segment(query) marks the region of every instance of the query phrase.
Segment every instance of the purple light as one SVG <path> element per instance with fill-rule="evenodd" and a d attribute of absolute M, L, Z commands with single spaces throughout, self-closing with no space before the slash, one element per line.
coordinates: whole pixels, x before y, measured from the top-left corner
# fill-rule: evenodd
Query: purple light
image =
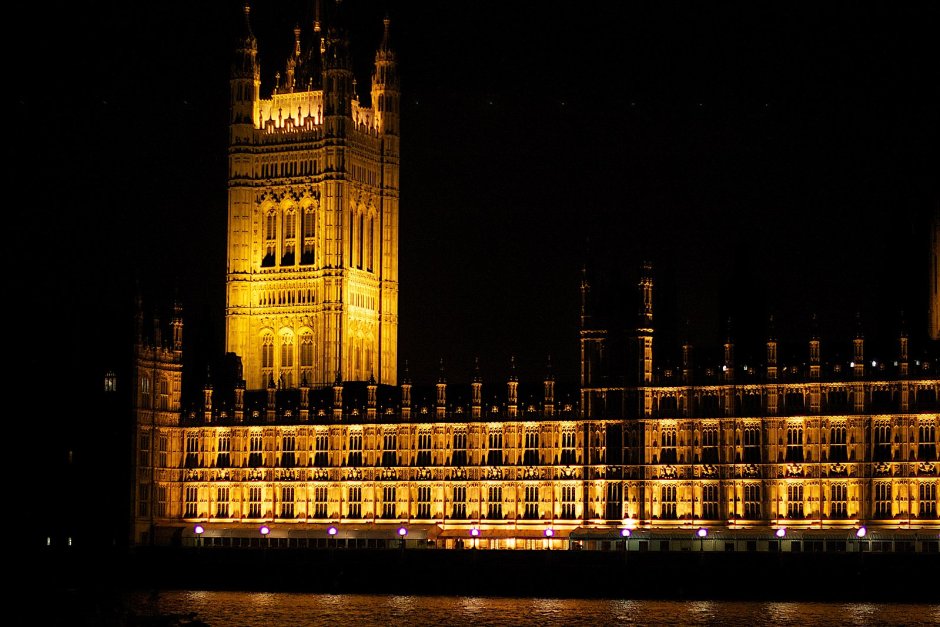
<path fill-rule="evenodd" d="M 867 531 L 866 527 L 862 526 L 857 530 L 856 535 L 859 538 L 863 538 L 867 535 Z"/>
<path fill-rule="evenodd" d="M 406 536 L 408 532 L 406 528 L 402 526 L 398 530 L 398 535 L 402 537 Z"/>
<path fill-rule="evenodd" d="M 697 530 L 697 534 L 699 538 L 704 538 L 706 537 L 708 533 L 707 529 L 703 527 L 704 528 L 700 528 Z"/>
<path fill-rule="evenodd" d="M 472 528 L 470 531 L 470 535 L 473 537 L 478 537 L 480 534 L 480 530 L 477 528 Z"/>
<path fill-rule="evenodd" d="M 777 529 L 775 533 L 776 537 L 781 539 L 785 537 L 786 533 L 786 528 L 782 527 L 778 529 Z"/>
<path fill-rule="evenodd" d="M 550 538 L 554 536 L 554 532 L 553 529 L 549 528 L 545 529 L 544 533 L 547 538 Z"/>
<path fill-rule="evenodd" d="M 270 528 L 266 525 L 262 525 L 259 530 L 262 536 L 267 536 L 270 532 Z"/>
<path fill-rule="evenodd" d="M 203 534 L 205 530 L 203 526 L 198 524 L 194 526 L 194 533 L 198 535 L 199 535 Z"/>
<path fill-rule="evenodd" d="M 331 536 L 335 536 L 336 535 L 338 531 L 336 527 L 335 526 L 331 526 L 327 529 L 327 533 Z"/>
<path fill-rule="evenodd" d="M 629 538 L 631 535 L 631 530 L 627 528 L 625 528 L 621 530 L 621 536 L 625 538 Z"/>

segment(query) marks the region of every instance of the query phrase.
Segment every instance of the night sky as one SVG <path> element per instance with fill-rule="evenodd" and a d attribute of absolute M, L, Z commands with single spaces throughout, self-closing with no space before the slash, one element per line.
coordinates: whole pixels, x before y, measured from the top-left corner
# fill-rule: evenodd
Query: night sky
<path fill-rule="evenodd" d="M 818 312 L 822 334 L 836 343 L 852 337 L 857 310 L 871 337 L 893 337 L 903 308 L 916 349 L 924 345 L 927 297 L 926 219 L 940 207 L 938 187 L 938 5 L 934 3 L 656 3 L 350 2 L 360 96 L 367 97 L 371 64 L 387 8 L 402 75 L 402 122 L 399 355 L 416 381 L 432 382 L 443 357 L 450 381 L 466 383 L 476 355 L 487 380 L 501 381 L 514 354 L 524 380 L 538 381 L 549 353 L 560 381 L 577 381 L 578 274 L 586 259 L 609 294 L 629 292 L 641 260 L 654 262 L 660 342 L 664 359 L 674 352 L 684 320 L 695 345 L 719 345 L 728 315 L 737 334 L 763 338 L 765 317 L 773 312 L 779 339 L 804 345 L 811 313 Z M 129 352 L 135 282 L 154 305 L 168 305 L 176 293 L 185 306 L 190 385 L 223 350 L 228 72 L 241 2 L 149 2 L 76 3 L 54 10 L 35 2 L 18 24 L 8 24 L 14 170 L 14 289 L 8 300 L 27 356 L 25 378 L 45 385 L 54 377 L 79 383 Z M 313 2 L 252 2 L 253 29 L 259 40 L 264 97 L 291 48 L 296 21 L 309 37 Z M 628 308 L 612 318 L 628 327 L 635 312 Z"/>

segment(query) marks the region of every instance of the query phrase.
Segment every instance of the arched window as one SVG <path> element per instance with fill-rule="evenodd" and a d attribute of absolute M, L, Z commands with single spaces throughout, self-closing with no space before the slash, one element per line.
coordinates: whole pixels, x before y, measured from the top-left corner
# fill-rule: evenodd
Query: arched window
<path fill-rule="evenodd" d="M 159 387 L 159 407 L 161 410 L 165 410 L 169 409 L 169 380 L 165 377 L 161 377 Z"/>
<path fill-rule="evenodd" d="M 280 376 L 283 384 L 287 387 L 292 387 L 293 383 L 294 350 L 293 339 L 293 335 L 286 333 L 281 336 L 280 355 Z"/>
<path fill-rule="evenodd" d="M 369 217 L 368 236 L 368 254 L 366 262 L 367 270 L 371 272 L 373 271 L 374 243 L 374 229 L 375 221 L 374 217 Z"/>
<path fill-rule="evenodd" d="M 291 208 L 285 212 L 284 221 L 284 252 L 282 257 L 281 264 L 287 266 L 294 265 L 296 244 L 296 212 Z"/>
<path fill-rule="evenodd" d="M 301 264 L 309 265 L 315 263 L 315 239 L 316 215 L 313 207 L 309 206 L 304 210 L 302 228 L 303 246 L 301 260 Z"/>
<path fill-rule="evenodd" d="M 265 214 L 264 222 L 265 254 L 261 262 L 262 267 L 269 267 L 274 265 L 275 259 L 277 238 L 276 225 L 276 215 L 273 209 Z"/>
<path fill-rule="evenodd" d="M 307 383 L 313 383 L 313 333 L 307 332 L 300 336 L 300 368 L 302 372 L 302 380 L 306 377 Z"/>
<path fill-rule="evenodd" d="M 274 361 L 274 335 L 269 333 L 262 336 L 261 349 L 262 385 L 266 385 L 273 369 Z"/>

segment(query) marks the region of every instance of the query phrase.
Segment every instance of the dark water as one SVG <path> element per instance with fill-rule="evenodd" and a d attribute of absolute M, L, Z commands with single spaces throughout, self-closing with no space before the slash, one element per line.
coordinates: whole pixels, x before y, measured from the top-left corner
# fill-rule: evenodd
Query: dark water
<path fill-rule="evenodd" d="M 203 622 L 214 627 L 252 627 L 350 625 L 379 625 L 386 627 L 419 625 L 478 626 L 557 625 L 720 625 L 724 627 L 769 625 L 940 625 L 940 605 L 859 603 L 765 602 L 543 599 L 443 596 L 339 595 L 239 592 L 170 591 L 157 594 L 131 593 L 122 598 L 124 615 L 134 619 L 119 621 L 124 624 L 142 624 L 141 617 L 194 614 Z M 102 616 L 101 624 L 115 623 Z"/>

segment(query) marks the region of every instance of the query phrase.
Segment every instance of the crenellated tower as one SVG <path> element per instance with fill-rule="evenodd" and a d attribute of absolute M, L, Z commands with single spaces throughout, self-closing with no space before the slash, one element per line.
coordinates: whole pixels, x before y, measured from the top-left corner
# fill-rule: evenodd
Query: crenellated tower
<path fill-rule="evenodd" d="M 313 25 L 293 29 L 294 46 L 282 70 L 276 73 L 270 98 L 260 97 L 261 72 L 247 5 L 232 67 L 229 159 L 226 350 L 241 357 L 247 388 L 260 389 L 272 380 L 287 388 L 329 386 L 338 375 L 342 381 L 367 381 L 373 373 L 378 384 L 397 383 L 398 269 L 399 89 L 396 59 L 389 42 L 390 21 L 386 18 L 383 38 L 375 59 L 370 106 L 358 102 L 348 34 L 339 1 L 321 18 L 319 3 Z"/>

